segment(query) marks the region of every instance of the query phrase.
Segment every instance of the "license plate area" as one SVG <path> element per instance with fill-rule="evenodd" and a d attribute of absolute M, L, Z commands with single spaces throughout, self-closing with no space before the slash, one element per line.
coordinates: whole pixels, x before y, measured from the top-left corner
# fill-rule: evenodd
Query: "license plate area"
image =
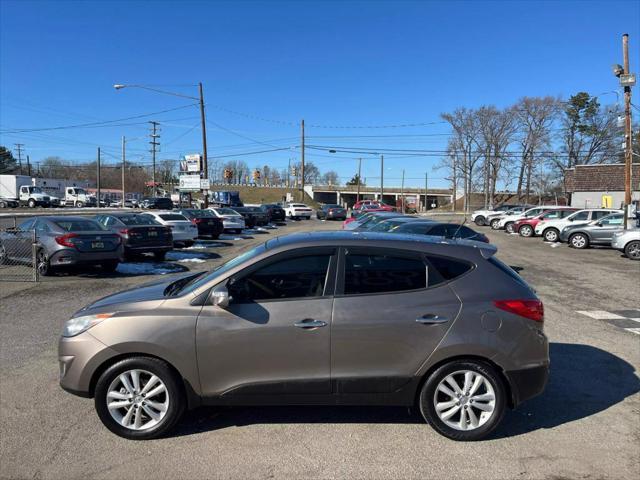
<path fill-rule="evenodd" d="M 103 249 L 104 247 L 104 242 L 91 242 L 91 248 L 94 249 Z"/>

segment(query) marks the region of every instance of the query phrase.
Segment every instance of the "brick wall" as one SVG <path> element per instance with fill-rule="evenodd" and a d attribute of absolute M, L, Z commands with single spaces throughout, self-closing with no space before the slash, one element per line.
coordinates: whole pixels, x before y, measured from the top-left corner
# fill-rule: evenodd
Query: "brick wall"
<path fill-rule="evenodd" d="M 568 192 L 577 192 L 586 191 L 601 192 L 624 191 L 624 164 L 603 164 L 601 165 L 580 165 L 571 169 L 565 170 L 565 187 Z M 634 163 L 632 166 L 632 190 L 636 191 L 640 189 L 640 163 Z"/>

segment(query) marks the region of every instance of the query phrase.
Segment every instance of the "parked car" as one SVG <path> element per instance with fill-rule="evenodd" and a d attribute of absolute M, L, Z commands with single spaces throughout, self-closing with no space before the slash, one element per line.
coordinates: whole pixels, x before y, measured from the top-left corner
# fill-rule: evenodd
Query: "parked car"
<path fill-rule="evenodd" d="M 489 209 L 482 209 L 474 211 L 471 216 L 471 220 L 478 226 L 483 226 L 488 225 L 487 221 L 487 217 L 490 215 L 501 214 L 518 205 L 509 205 L 501 204 Z"/>
<path fill-rule="evenodd" d="M 377 200 L 362 200 L 355 203 L 352 209 L 353 211 L 360 210 L 373 209 L 383 211 L 394 211 L 397 209 L 393 206 L 389 205 Z"/>
<path fill-rule="evenodd" d="M 143 198 L 139 205 L 142 209 L 149 209 L 172 210 L 174 207 L 173 202 L 170 198 L 164 197 L 154 197 L 150 198 Z"/>
<path fill-rule="evenodd" d="M 215 216 L 222 220 L 223 224 L 224 230 L 239 233 L 246 227 L 244 216 L 239 213 L 234 209 L 227 207 L 217 207 L 208 209 L 213 212 Z"/>
<path fill-rule="evenodd" d="M 176 212 L 183 215 L 194 224 L 196 225 L 198 232 L 198 238 L 204 238 L 217 239 L 224 230 L 223 220 L 219 218 L 211 211 L 207 209 L 194 209 L 184 209 L 176 210 Z"/>
<path fill-rule="evenodd" d="M 404 214 L 400 212 L 394 212 L 387 211 L 383 212 L 377 212 L 372 215 L 361 222 L 357 222 L 356 228 L 349 228 L 350 224 L 347 228 L 348 229 L 356 231 L 361 231 L 370 230 L 375 227 L 379 223 L 388 219 L 404 217 L 410 217 L 410 216 Z M 417 217 L 411 217 L 412 218 L 419 218 Z"/>
<path fill-rule="evenodd" d="M 640 224 L 638 227 L 614 232 L 612 238 L 611 246 L 616 249 L 622 251 L 630 260 L 640 260 L 640 228 Z"/>
<path fill-rule="evenodd" d="M 560 233 L 564 227 L 571 225 L 583 225 L 599 219 L 612 213 L 622 213 L 622 210 L 610 209 L 583 209 L 575 212 L 564 218 L 546 218 L 539 222 L 535 227 L 535 234 L 542 236 L 545 241 L 552 242 L 558 241 Z"/>
<path fill-rule="evenodd" d="M 520 236 L 527 237 L 531 237 L 535 236 L 535 228 L 539 222 L 556 219 L 563 219 L 576 212 L 577 208 L 564 207 L 566 208 L 559 208 L 546 211 L 541 214 L 531 218 L 523 218 L 517 221 L 513 225 L 513 231 L 519 233 Z"/>
<path fill-rule="evenodd" d="M 15 208 L 19 207 L 19 203 L 17 199 L 14 199 L 0 196 L 0 208 Z"/>
<path fill-rule="evenodd" d="M 36 253 L 36 267 L 39 274 L 44 276 L 52 274 L 58 267 L 99 265 L 104 270 L 110 272 L 115 271 L 123 255 L 121 236 L 104 229 L 98 222 L 85 217 L 65 216 L 41 216 L 25 220 L 16 227 L 0 232 L 0 265 L 10 261 L 32 263 L 32 244 L 35 231 Z"/>
<path fill-rule="evenodd" d="M 154 258 L 159 261 L 164 260 L 166 253 L 173 249 L 173 237 L 171 228 L 163 225 L 148 215 L 136 213 L 114 213 L 110 214 L 102 214 L 96 215 L 95 219 L 104 227 L 109 230 L 120 235 L 124 245 L 124 255 L 126 259 L 131 259 L 141 254 L 149 253 L 153 254 Z"/>
<path fill-rule="evenodd" d="M 497 428 L 506 410 L 544 391 L 549 365 L 548 341 L 543 331 L 543 304 L 520 276 L 494 257 L 495 246 L 460 240 L 441 240 L 426 236 L 344 232 L 318 232 L 288 235 L 253 248 L 207 274 L 191 274 L 112 295 L 83 308 L 64 324 L 58 350 L 61 388 L 79 396 L 93 397 L 98 417 L 109 430 L 122 437 L 141 440 L 159 437 L 174 428 L 184 409 L 204 405 L 321 404 L 330 405 L 361 404 L 414 406 L 438 433 L 455 440 L 481 440 Z"/>
<path fill-rule="evenodd" d="M 267 211 L 269 216 L 270 222 L 281 222 L 285 221 L 286 217 L 285 211 L 280 205 L 274 204 L 264 204 L 260 206 Z"/>
<path fill-rule="evenodd" d="M 561 208 L 565 208 L 558 206 L 537 206 L 527 210 L 520 214 L 511 215 L 502 217 L 498 223 L 498 229 L 504 229 L 508 233 L 516 233 L 513 228 L 513 225 L 519 220 L 524 219 L 533 218 L 549 210 Z"/>
<path fill-rule="evenodd" d="M 529 209 L 534 207 L 531 205 L 526 205 L 524 206 L 518 206 L 510 208 L 504 212 L 487 215 L 485 222 L 487 226 L 488 225 L 494 230 L 500 230 L 500 220 L 506 216 L 519 215 Z"/>
<path fill-rule="evenodd" d="M 293 219 L 303 218 L 309 220 L 311 217 L 312 209 L 306 205 L 301 203 L 289 203 L 284 209 L 285 213 L 288 218 Z"/>
<path fill-rule="evenodd" d="M 367 224 L 377 217 L 380 218 L 380 217 L 393 218 L 406 216 L 399 212 L 381 211 L 377 211 L 368 212 L 354 219 L 348 219 L 343 222 L 343 230 L 355 230 Z"/>
<path fill-rule="evenodd" d="M 251 227 L 258 226 L 263 226 L 268 225 L 269 221 L 270 221 L 268 212 L 259 206 L 246 206 L 244 207 L 236 207 L 235 210 L 242 215 L 245 219 L 247 226 L 251 225 Z"/>
<path fill-rule="evenodd" d="M 347 219 L 347 212 L 344 208 L 339 205 L 335 204 L 325 204 L 316 210 L 316 218 L 320 220 L 341 220 L 343 221 Z"/>
<path fill-rule="evenodd" d="M 427 235 L 452 239 L 474 240 L 486 243 L 490 243 L 488 237 L 464 225 L 453 223 L 442 223 L 420 219 L 419 221 L 403 222 L 389 230 L 389 233 L 400 234 L 414 234 Z"/>
<path fill-rule="evenodd" d="M 428 222 L 436 222 L 433 220 L 422 217 L 405 215 L 403 216 L 391 216 L 384 218 L 379 222 L 375 225 L 369 229 L 369 231 L 376 232 L 388 232 L 397 227 L 406 223 L 419 221 Z"/>
<path fill-rule="evenodd" d="M 570 247 L 581 249 L 587 248 L 592 245 L 610 245 L 615 232 L 622 230 L 623 218 L 623 213 L 617 213 L 606 216 L 601 219 L 585 225 L 571 225 L 564 228 L 560 234 L 560 242 L 568 242 Z"/>
<path fill-rule="evenodd" d="M 152 218 L 157 222 L 170 228 L 172 233 L 174 245 L 181 245 L 185 247 L 189 247 L 193 245 L 198 237 L 198 227 L 183 215 L 179 213 L 171 211 L 149 211 L 142 214 Z"/>

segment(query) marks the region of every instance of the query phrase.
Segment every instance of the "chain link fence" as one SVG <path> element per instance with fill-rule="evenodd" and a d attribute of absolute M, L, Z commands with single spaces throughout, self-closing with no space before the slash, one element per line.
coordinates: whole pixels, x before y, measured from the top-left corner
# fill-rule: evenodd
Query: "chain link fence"
<path fill-rule="evenodd" d="M 21 230 L 18 226 L 18 220 L 23 220 L 15 217 L 2 217 L 0 220 L 0 281 L 14 281 L 35 282 L 39 280 L 36 264 L 36 233 L 32 230 Z"/>

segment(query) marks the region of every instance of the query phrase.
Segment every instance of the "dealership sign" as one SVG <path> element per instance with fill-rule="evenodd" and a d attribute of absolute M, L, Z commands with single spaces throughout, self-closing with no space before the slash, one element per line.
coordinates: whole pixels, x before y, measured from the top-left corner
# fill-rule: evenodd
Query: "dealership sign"
<path fill-rule="evenodd" d="M 184 174 L 179 176 L 179 187 L 180 191 L 199 191 L 201 188 L 201 179 L 199 175 L 188 175 Z"/>
<path fill-rule="evenodd" d="M 181 160 L 180 164 L 180 168 L 181 172 L 194 173 L 201 173 L 201 155 L 197 154 L 193 154 L 191 155 L 185 155 L 184 160 Z"/>

